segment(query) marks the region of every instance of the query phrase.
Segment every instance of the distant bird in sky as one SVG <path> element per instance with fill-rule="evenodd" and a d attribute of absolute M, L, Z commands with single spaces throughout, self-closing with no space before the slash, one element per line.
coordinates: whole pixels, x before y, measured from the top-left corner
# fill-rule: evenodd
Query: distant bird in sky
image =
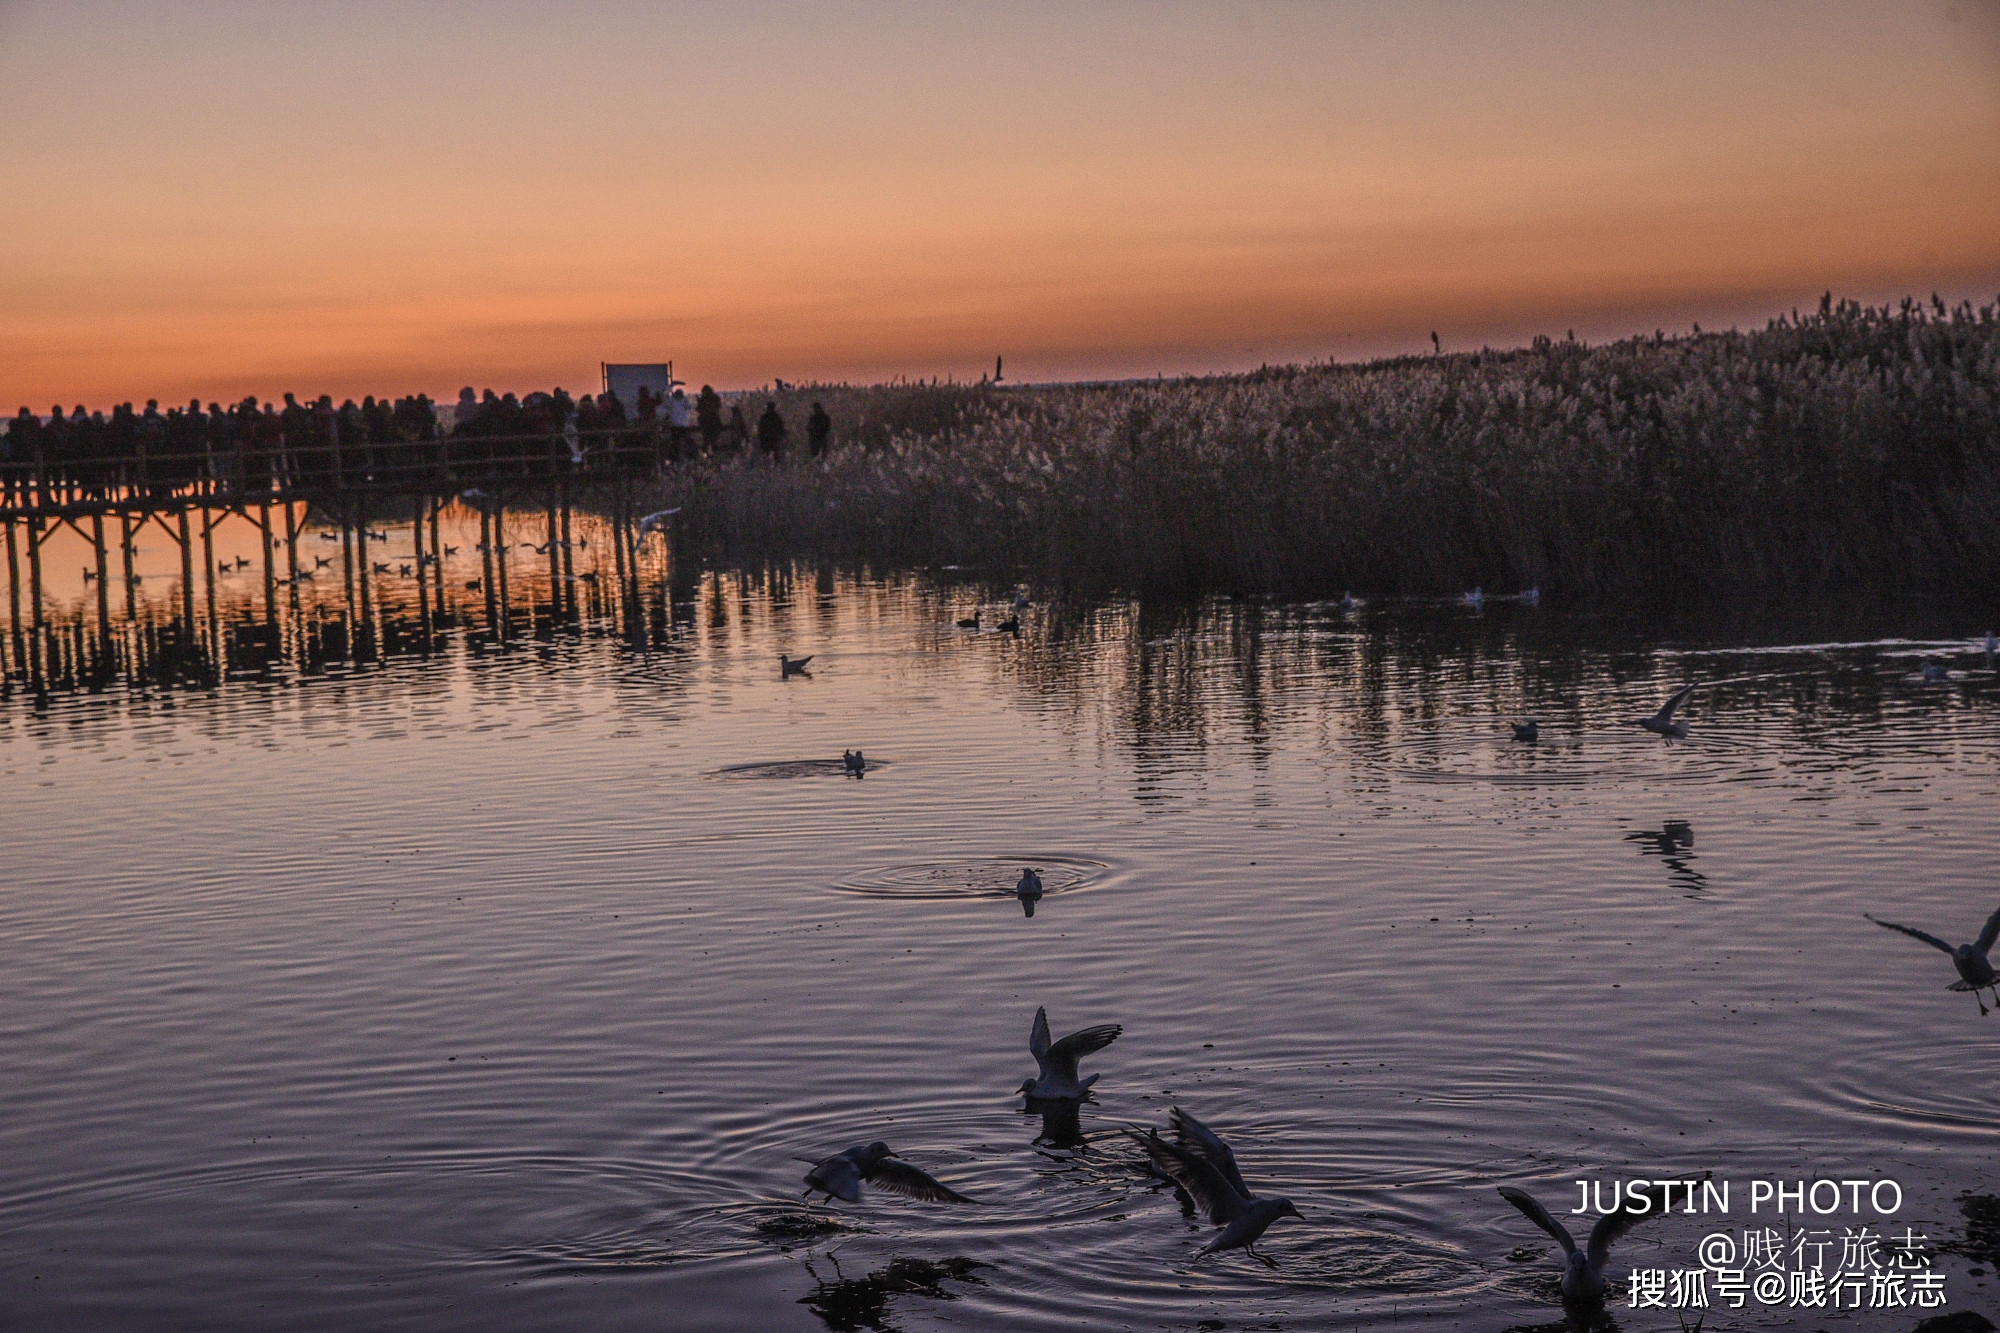
<path fill-rule="evenodd" d="M 315 569 L 321 569 L 329 567 L 333 562 L 331 558 L 315 558 L 316 562 Z"/>
<path fill-rule="evenodd" d="M 373 572 L 379 574 L 386 574 L 391 572 L 391 568 L 390 564 L 382 562 L 371 562 Z"/>
<path fill-rule="evenodd" d="M 865 1145 L 858 1145 L 813 1163 L 813 1169 L 804 1176 L 807 1187 L 803 1194 L 824 1193 L 829 1201 L 836 1197 L 850 1203 L 860 1203 L 862 1183 L 916 1200 L 930 1202 L 974 1203 L 978 1201 L 951 1189 L 921 1169 L 894 1156 L 886 1142 L 878 1141 Z"/>
<path fill-rule="evenodd" d="M 792 659 L 780 653 L 781 677 L 787 677 L 805 673 L 807 665 L 813 658 L 814 654 L 796 659 Z"/>
<path fill-rule="evenodd" d="M 83 579 L 86 584 L 93 581 L 97 578 L 96 572 L 88 567 L 83 567 Z"/>
<path fill-rule="evenodd" d="M 1150 1129 L 1145 1135 L 1126 1130 L 1145 1150 L 1154 1169 L 1181 1187 L 1211 1224 L 1223 1230 L 1197 1253 L 1197 1257 L 1239 1247 L 1268 1267 L 1276 1268 L 1275 1261 L 1254 1251 L 1254 1244 L 1273 1223 L 1285 1216 L 1301 1216 L 1291 1200 L 1281 1197 L 1253 1198 L 1241 1181 L 1232 1153 L 1220 1138 L 1175 1108 L 1175 1119 L 1183 1141 L 1172 1144 Z"/>
<path fill-rule="evenodd" d="M 1633 723 L 1665 739 L 1686 739 L 1689 733 L 1687 723 L 1673 719 L 1674 712 L 1697 687 L 1697 683 L 1690 683 L 1671 696 L 1656 713 L 1648 717 L 1633 719 Z"/>
<path fill-rule="evenodd" d="M 856 750 L 843 751 L 843 758 L 844 770 L 848 773 L 858 777 L 865 773 L 866 765 L 865 757 L 862 751 Z"/>
<path fill-rule="evenodd" d="M 958 629 L 975 630 L 980 629 L 980 624 L 982 612 L 976 609 L 971 617 L 957 620 L 956 625 Z"/>
<path fill-rule="evenodd" d="M 1035 870 L 1024 868 L 1016 888 L 1016 895 L 1023 907 L 1025 916 L 1030 917 L 1034 916 L 1035 905 L 1044 895 L 1044 887 L 1042 879 Z"/>
<path fill-rule="evenodd" d="M 679 506 L 655 512 L 642 517 L 638 527 L 638 535 L 642 537 L 653 530 L 663 529 L 667 520 L 680 511 Z"/>
<path fill-rule="evenodd" d="M 413 573 L 413 567 L 408 564 L 401 564 L 399 567 L 399 574 L 403 577 L 410 577 Z"/>
<path fill-rule="evenodd" d="M 388 539 L 387 531 L 364 530 L 367 539 L 385 543 Z"/>
<path fill-rule="evenodd" d="M 448 545 L 444 547 L 444 555 L 449 556 L 458 554 L 460 548 Z"/>
<path fill-rule="evenodd" d="M 1026 1079 L 1017 1092 L 1035 1100 L 1062 1098 L 1081 1099 L 1101 1076 L 1097 1073 L 1079 1082 L 1077 1065 L 1082 1057 L 1108 1047 L 1122 1032 L 1122 1026 L 1115 1024 L 1098 1025 L 1075 1032 L 1052 1044 L 1045 1007 L 1038 1007 L 1030 1035 L 1029 1048 L 1039 1066 L 1039 1077 Z"/>
<path fill-rule="evenodd" d="M 1533 720 L 1523 723 L 1511 723 L 1513 738 L 1517 741 L 1532 743 L 1537 742 L 1539 733 L 1538 722 Z"/>
<path fill-rule="evenodd" d="M 1879 926 L 1902 933 L 1922 941 L 1950 955 L 1961 980 L 1950 985 L 1948 990 L 1973 992 L 1982 1016 L 1989 1011 L 1978 993 L 1982 989 L 1994 989 L 1996 1007 L 2000 1007 L 2000 976 L 1991 964 L 1988 953 L 2000 935 L 2000 910 L 1996 910 L 1987 920 L 1978 938 L 1972 943 L 1955 947 L 1936 937 L 1917 929 L 1864 915 Z"/>
<path fill-rule="evenodd" d="M 1502 1186 L 1498 1193 L 1560 1244 L 1565 1254 L 1565 1267 L 1561 1282 L 1561 1292 L 1565 1301 L 1593 1302 L 1602 1300 L 1607 1285 L 1603 1271 L 1612 1244 L 1639 1221 L 1653 1213 L 1638 1213 L 1625 1209 L 1604 1215 L 1594 1224 L 1585 1247 L 1579 1250 L 1566 1227 L 1550 1215 L 1539 1202 L 1523 1190 Z"/>

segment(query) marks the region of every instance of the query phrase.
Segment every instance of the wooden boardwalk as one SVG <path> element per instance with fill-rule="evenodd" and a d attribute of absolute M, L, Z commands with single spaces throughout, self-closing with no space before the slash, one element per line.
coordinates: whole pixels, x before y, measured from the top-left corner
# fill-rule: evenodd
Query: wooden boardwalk
<path fill-rule="evenodd" d="M 207 634 L 217 636 L 215 529 L 234 517 L 261 533 L 264 621 L 276 625 L 281 587 L 295 590 L 313 571 L 300 565 L 299 534 L 310 525 L 337 527 L 350 622 L 363 628 L 372 625 L 367 540 L 383 540 L 391 527 L 409 530 L 423 635 L 431 634 L 433 608 L 446 603 L 439 513 L 456 502 L 480 512 L 480 551 L 504 553 L 525 508 L 540 540 L 529 544 L 547 560 L 552 616 L 574 618 L 576 581 L 572 556 L 572 507 L 580 502 L 609 520 L 619 594 L 639 599 L 635 491 L 658 474 L 662 455 L 657 429 L 643 426 L 580 435 L 479 437 L 341 445 L 263 452 L 139 453 L 111 458 L 13 458 L 0 463 L 0 504 L 9 570 L 10 654 L 5 679 L 41 690 L 60 646 L 46 614 L 43 545 L 67 527 L 95 555 L 84 581 L 94 586 L 99 634 L 111 638 L 113 586 L 122 585 L 125 618 L 137 623 L 136 537 L 152 528 L 164 533 L 180 555 L 180 641 L 196 639 L 198 586 L 205 588 Z M 490 623 L 506 629 L 508 563 L 503 554 L 480 581 Z"/>

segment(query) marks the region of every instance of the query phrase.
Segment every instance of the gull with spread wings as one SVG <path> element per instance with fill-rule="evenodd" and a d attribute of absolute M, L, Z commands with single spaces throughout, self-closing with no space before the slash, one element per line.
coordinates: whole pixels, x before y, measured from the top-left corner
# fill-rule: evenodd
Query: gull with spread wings
<path fill-rule="evenodd" d="M 1876 924 L 1920 940 L 1950 955 L 1961 980 L 1950 985 L 1948 990 L 1973 992 L 1982 1016 L 1989 1011 L 1978 993 L 1981 989 L 1994 989 L 1996 1006 L 2000 1008 L 2000 976 L 1990 962 L 1989 951 L 2000 936 L 2000 910 L 1996 910 L 1988 919 L 1976 941 L 1954 947 L 1943 940 L 1917 929 L 1864 915 Z"/>
<path fill-rule="evenodd" d="M 952 1190 L 919 1168 L 895 1157 L 887 1143 L 878 1141 L 864 1145 L 856 1145 L 842 1152 L 813 1163 L 813 1169 L 805 1175 L 806 1196 L 822 1191 L 829 1201 L 837 1197 L 849 1203 L 859 1203 L 862 1183 L 916 1200 L 930 1202 L 974 1203 L 978 1201 Z"/>
<path fill-rule="evenodd" d="M 1632 720 L 1634 724 L 1661 736 L 1663 740 L 1685 739 L 1689 736 L 1687 722 L 1674 720 L 1673 715 L 1677 708 L 1684 703 L 1699 683 L 1690 683 L 1671 696 L 1654 715 Z"/>
<path fill-rule="evenodd" d="M 1502 1186 L 1498 1193 L 1562 1246 L 1565 1256 L 1565 1267 L 1560 1286 L 1564 1302 L 1596 1302 L 1602 1300 L 1607 1285 L 1603 1272 L 1612 1243 L 1651 1213 L 1639 1213 L 1624 1209 L 1604 1215 L 1594 1225 L 1585 1246 L 1580 1250 L 1566 1227 L 1550 1215 L 1540 1203 L 1522 1189 Z"/>
<path fill-rule="evenodd" d="M 1108 1047 L 1122 1032 L 1122 1026 L 1115 1024 L 1098 1025 L 1081 1030 L 1052 1043 L 1045 1007 L 1039 1007 L 1030 1033 L 1029 1048 L 1040 1068 L 1039 1077 L 1026 1079 L 1017 1091 L 1033 1100 L 1082 1099 L 1101 1075 L 1095 1074 L 1079 1081 L 1078 1063 L 1081 1057 Z"/>
<path fill-rule="evenodd" d="M 1224 1141 L 1196 1119 L 1175 1106 L 1171 1112 L 1178 1142 L 1169 1142 L 1152 1129 L 1142 1135 L 1126 1130 L 1145 1150 L 1153 1170 L 1178 1185 L 1212 1225 L 1223 1229 L 1196 1257 L 1238 1247 L 1273 1269 L 1277 1263 L 1254 1250 L 1254 1244 L 1273 1223 L 1285 1216 L 1301 1216 L 1288 1198 L 1269 1196 L 1257 1199 L 1244 1183 L 1232 1151 Z"/>

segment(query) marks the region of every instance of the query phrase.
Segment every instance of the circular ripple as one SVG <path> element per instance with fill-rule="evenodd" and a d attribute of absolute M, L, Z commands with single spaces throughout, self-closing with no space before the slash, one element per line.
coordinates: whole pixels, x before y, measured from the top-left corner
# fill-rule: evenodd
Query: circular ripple
<path fill-rule="evenodd" d="M 835 886 L 841 891 L 868 896 L 922 899 L 989 898 L 1013 899 L 1022 868 L 1035 868 L 1043 881 L 1045 896 L 1076 892 L 1093 886 L 1103 880 L 1110 869 L 1104 862 L 1071 856 L 1025 853 L 1009 856 L 932 860 L 859 871 Z"/>

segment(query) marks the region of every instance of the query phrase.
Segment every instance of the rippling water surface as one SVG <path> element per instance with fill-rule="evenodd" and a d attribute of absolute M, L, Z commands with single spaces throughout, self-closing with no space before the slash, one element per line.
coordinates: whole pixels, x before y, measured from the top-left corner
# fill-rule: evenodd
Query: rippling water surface
<path fill-rule="evenodd" d="M 1962 1193 L 1995 1194 L 2000 1017 L 1981 1018 L 1941 955 L 1862 920 L 1864 910 L 1965 940 L 2000 902 L 2000 686 L 1965 640 L 1784 644 L 1641 639 L 1550 605 L 1203 606 L 1036 603 L 1018 636 L 951 629 L 984 596 L 1003 609 L 1013 588 L 804 573 L 702 577 L 641 641 L 584 628 L 503 645 L 448 631 L 437 654 L 333 671 L 237 673 L 208 690 L 109 689 L 0 704 L 6 883 L 0 894 L 0 1323 L 26 1328 L 1501 1328 L 1555 1321 L 1553 1248 L 1493 1192 L 1511 1182 L 1571 1208 L 1577 1177 L 1897 1178 L 1916 1228 L 1949 1243 L 1965 1235 Z M 1142 1173 L 1119 1127 L 1161 1123 L 1180 1104 L 1231 1138 L 1250 1184 L 1300 1204 L 1260 1245 L 1279 1265 L 1192 1256 L 1210 1234 Z M 877 1138 L 983 1204 L 952 1209 L 890 1197 L 804 1214 L 798 1161 Z M 1118 1021 L 1124 1036 L 1085 1064 L 1103 1080 L 1072 1124 L 1022 1108 L 1035 1007 L 1062 1031 Z M 1674 1216 L 1633 1231 L 1613 1266 L 1686 1267 L 1710 1219 Z M 1692 739 L 1671 745 L 1627 724 L 1690 679 Z M 1951 1303 L 1999 1315 L 1990 1267 L 1946 1253 Z M 1041 868 L 1047 894 L 1029 919 L 1010 892 L 1022 866 Z M 1908 1328 L 1916 1317 L 1817 1315 L 1812 1326 Z M 778 652 L 814 654 L 809 676 L 780 679 Z M 1674 1327 L 1670 1312 L 1618 1312 L 1625 1328 Z M 1505 723 L 1532 716 L 1540 743 L 1515 743 Z M 1784 1325 L 1715 1312 L 1708 1328 Z"/>

